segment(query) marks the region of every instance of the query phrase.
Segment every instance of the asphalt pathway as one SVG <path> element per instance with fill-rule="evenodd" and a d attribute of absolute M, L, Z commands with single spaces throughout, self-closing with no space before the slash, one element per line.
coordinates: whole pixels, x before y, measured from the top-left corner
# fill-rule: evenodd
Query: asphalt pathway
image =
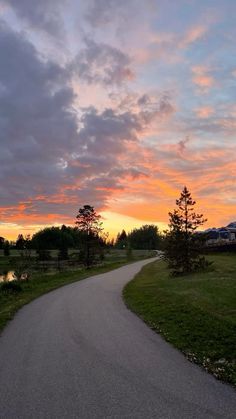
<path fill-rule="evenodd" d="M 0 419 L 7 419 L 102 418 L 146 418 L 175 419 L 236 418 L 236 392 L 229 386 L 221 383 L 195 365 L 187 361 L 184 356 L 168 344 L 125 307 L 121 296 L 123 286 L 150 260 L 135 263 L 105 274 L 99 275 L 64 287 L 43 296 L 21 309 L 0 337 Z"/>

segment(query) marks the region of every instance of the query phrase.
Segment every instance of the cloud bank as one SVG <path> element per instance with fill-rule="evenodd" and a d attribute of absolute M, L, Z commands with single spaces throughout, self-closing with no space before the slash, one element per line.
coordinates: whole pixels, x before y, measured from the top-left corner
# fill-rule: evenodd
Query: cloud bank
<path fill-rule="evenodd" d="M 139 0 L 123 1 L 105 0 L 68 0 L 32 2 L 28 0 L 0 0 L 1 11 L 0 36 L 0 174 L 1 219 L 5 223 L 39 225 L 56 222 L 72 222 L 79 206 L 90 203 L 100 210 L 105 209 L 141 219 L 166 222 L 168 212 L 185 183 L 207 213 L 211 213 L 214 199 L 214 213 L 219 223 L 226 223 L 234 219 L 236 197 L 235 182 L 235 84 L 234 27 L 227 7 L 223 10 L 219 1 L 215 7 L 218 13 L 210 13 L 210 1 L 203 7 L 195 2 L 187 7 L 184 1 L 177 5 L 150 0 L 144 4 Z"/>

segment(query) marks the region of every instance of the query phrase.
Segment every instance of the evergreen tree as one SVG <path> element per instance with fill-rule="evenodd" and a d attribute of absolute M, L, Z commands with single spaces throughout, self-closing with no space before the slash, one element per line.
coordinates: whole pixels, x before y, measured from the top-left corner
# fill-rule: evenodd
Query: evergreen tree
<path fill-rule="evenodd" d="M 129 233 L 128 240 L 133 249 L 144 249 L 149 250 L 154 249 L 158 249 L 160 245 L 161 237 L 160 239 L 160 234 L 158 230 L 158 227 L 154 225 L 143 225 L 142 227 L 138 228 L 136 228 Z"/>
<path fill-rule="evenodd" d="M 19 234 L 17 239 L 16 242 L 16 249 L 21 250 L 23 250 L 25 245 L 25 240 L 23 235 L 21 234 Z"/>
<path fill-rule="evenodd" d="M 83 256 L 83 262 L 88 269 L 94 261 L 95 257 L 96 250 L 99 249 L 99 236 L 103 229 L 101 219 L 101 215 L 97 214 L 93 207 L 89 205 L 84 205 L 82 209 L 81 207 L 76 217 L 76 223 L 77 227 L 83 234 L 83 238 L 84 248 L 81 253 L 85 256 Z"/>
<path fill-rule="evenodd" d="M 4 246 L 5 238 L 0 236 L 0 249 L 4 249 Z"/>
<path fill-rule="evenodd" d="M 194 208 L 196 203 L 192 198 L 191 194 L 185 186 L 179 198 L 176 201 L 177 208 L 173 212 L 169 212 L 170 222 L 169 226 L 170 228 L 166 235 L 166 246 L 165 257 L 168 262 L 169 266 L 172 270 L 174 275 L 182 274 L 206 267 L 208 263 L 203 256 L 200 256 L 202 248 L 204 236 L 196 232 L 197 229 L 207 221 L 202 214 L 195 213 Z"/>
<path fill-rule="evenodd" d="M 125 248 L 127 245 L 127 240 L 128 240 L 126 231 L 123 229 L 120 234 L 119 232 L 117 235 L 115 246 L 120 249 Z"/>

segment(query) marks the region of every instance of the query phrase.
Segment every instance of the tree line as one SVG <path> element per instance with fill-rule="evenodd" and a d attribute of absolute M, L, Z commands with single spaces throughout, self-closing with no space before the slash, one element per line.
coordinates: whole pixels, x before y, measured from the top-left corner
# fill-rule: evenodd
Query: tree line
<path fill-rule="evenodd" d="M 108 233 L 104 232 L 101 216 L 95 211 L 94 207 L 85 204 L 78 212 L 75 222 L 75 226 L 65 226 L 67 225 L 46 227 L 32 235 L 34 236 L 19 234 L 16 242 L 10 243 L 2 237 L 0 240 L 0 249 L 4 249 L 4 255 L 9 257 L 11 249 L 17 249 L 22 257 L 29 257 L 31 250 L 35 250 L 39 261 L 48 261 L 52 259 L 52 251 L 56 249 L 58 259 L 63 260 L 67 260 L 72 257 L 77 257 L 84 265 L 88 267 L 93 264 L 95 260 L 103 260 L 105 251 L 112 248 L 121 249 L 128 251 L 132 249 L 150 250 L 157 249 L 161 241 L 161 235 L 158 230 L 158 227 L 153 225 L 145 225 L 140 228 L 133 229 L 130 233 L 126 233 L 124 229 L 117 235 L 116 239 L 109 239 Z"/>
<path fill-rule="evenodd" d="M 154 250 L 159 249 L 162 245 L 163 239 L 163 235 L 159 231 L 158 227 L 152 224 L 150 225 L 144 225 L 139 228 L 134 229 L 128 233 L 124 230 L 121 231 L 121 233 L 118 233 L 116 240 L 114 244 L 116 248 L 121 248 L 119 249 L 130 247 L 133 249 L 148 250 Z"/>
<path fill-rule="evenodd" d="M 75 249 L 81 250 L 83 246 L 83 242 L 86 241 L 88 236 L 93 236 L 93 240 L 98 241 L 101 247 L 108 248 L 113 247 L 119 249 L 125 249 L 130 246 L 133 249 L 147 250 L 158 249 L 163 238 L 156 225 L 143 225 L 142 227 L 133 229 L 131 232 L 127 233 L 124 229 L 119 233 L 115 239 L 109 239 L 107 234 L 101 234 L 102 230 L 98 231 L 95 231 L 94 225 L 88 226 L 86 228 L 86 233 L 83 229 L 84 218 L 82 221 L 78 221 L 80 225 L 73 227 L 64 225 L 58 226 L 47 227 L 33 234 L 32 238 L 28 235 L 19 234 L 16 242 L 12 242 L 10 243 L 2 237 L 0 237 L 0 249 L 3 249 L 7 242 L 11 249 L 23 250 L 24 248 L 33 249 L 39 251 L 47 249 L 52 250 Z M 97 218 L 98 215 L 95 213 Z"/>
<path fill-rule="evenodd" d="M 35 233 L 32 237 L 19 235 L 14 245 L 10 246 L 9 242 L 0 236 L 0 249 L 3 249 L 6 256 L 9 256 L 11 246 L 22 252 L 23 257 L 33 248 L 37 251 L 39 260 L 49 260 L 51 257 L 50 250 L 54 249 L 58 250 L 58 258 L 62 260 L 69 259 L 68 249 L 77 249 L 80 261 L 88 268 L 98 259 L 102 260 L 104 257 L 104 249 L 113 247 L 119 249 L 125 249 L 130 252 L 134 249 L 147 250 L 155 250 L 160 249 L 164 250 L 166 259 L 169 267 L 174 275 L 182 274 L 207 267 L 208 263 L 202 254 L 202 251 L 206 238 L 204 234 L 197 233 L 197 229 L 203 225 L 206 221 L 202 214 L 195 213 L 194 208 L 196 203 L 192 198 L 191 194 L 185 186 L 179 198 L 176 201 L 176 207 L 173 212 L 169 212 L 169 229 L 163 233 L 160 232 L 157 226 L 152 224 L 133 229 L 129 234 L 123 229 L 117 236 L 115 240 L 108 240 L 108 234 L 104 234 L 103 224 L 101 220 L 101 216 L 96 212 L 93 206 L 85 205 L 79 209 L 75 222 L 75 226 L 47 227 Z"/>

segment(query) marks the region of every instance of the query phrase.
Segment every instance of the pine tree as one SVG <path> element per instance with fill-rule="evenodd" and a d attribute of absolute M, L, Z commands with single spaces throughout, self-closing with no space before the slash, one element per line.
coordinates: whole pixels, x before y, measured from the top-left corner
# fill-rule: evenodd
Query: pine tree
<path fill-rule="evenodd" d="M 209 264 L 202 255 L 201 257 L 201 253 L 204 237 L 204 235 L 198 233 L 195 231 L 207 221 L 203 216 L 204 215 L 195 213 L 194 208 L 196 203 L 192 198 L 191 194 L 185 186 L 181 193 L 180 198 L 176 200 L 177 209 L 172 212 L 169 212 L 170 221 L 169 226 L 170 230 L 166 233 L 166 246 L 165 257 L 174 275 L 182 274 L 194 271 L 205 267 Z"/>
<path fill-rule="evenodd" d="M 94 251 L 96 246 L 98 246 L 99 239 L 99 235 L 103 229 L 101 219 L 101 215 L 97 214 L 93 207 L 89 205 L 84 205 L 84 207 L 79 209 L 79 213 L 76 217 L 76 224 L 79 230 L 83 233 L 84 245 L 84 249 L 82 249 L 83 259 L 85 265 L 88 269 L 94 260 Z"/>
<path fill-rule="evenodd" d="M 117 236 L 116 240 L 115 245 L 117 248 L 122 249 L 127 247 L 127 239 L 128 239 L 126 231 L 124 229 L 120 232 L 122 233 L 118 233 Z"/>

